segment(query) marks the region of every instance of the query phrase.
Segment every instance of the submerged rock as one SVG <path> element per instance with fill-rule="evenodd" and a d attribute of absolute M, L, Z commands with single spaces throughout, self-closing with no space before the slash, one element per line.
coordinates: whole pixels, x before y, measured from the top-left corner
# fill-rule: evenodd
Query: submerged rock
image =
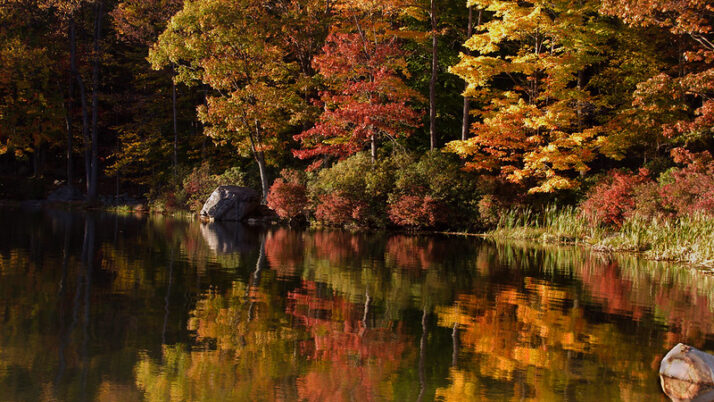
<path fill-rule="evenodd" d="M 201 217 L 216 221 L 241 221 L 253 213 L 260 206 L 260 197 L 257 192 L 249 188 L 234 186 L 220 186 L 213 192 L 204 205 L 200 213 Z"/>
<path fill-rule="evenodd" d="M 662 360 L 659 371 L 661 383 L 663 390 L 673 401 L 709 401 L 714 400 L 714 356 L 690 346 L 679 343 L 667 353 Z"/>

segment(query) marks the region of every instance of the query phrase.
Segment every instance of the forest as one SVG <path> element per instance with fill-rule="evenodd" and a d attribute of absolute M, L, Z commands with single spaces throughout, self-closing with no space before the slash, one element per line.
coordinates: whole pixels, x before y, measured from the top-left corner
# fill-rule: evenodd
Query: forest
<path fill-rule="evenodd" d="M 639 234 L 625 248 L 644 248 L 640 233 L 654 221 L 670 223 L 696 240 L 711 227 L 714 208 L 714 31 L 714 3 L 698 0 L 528 0 L 1 0 L 0 5 L 0 199 L 41 199 L 61 185 L 70 184 L 82 192 L 90 204 L 111 204 L 124 197 L 143 199 L 154 212 L 197 211 L 216 185 L 231 184 L 253 187 L 281 218 L 334 226 L 427 228 L 453 231 L 520 230 L 522 237 L 597 238 L 595 232 L 629 228 Z M 709 261 L 711 252 L 697 257 Z"/>

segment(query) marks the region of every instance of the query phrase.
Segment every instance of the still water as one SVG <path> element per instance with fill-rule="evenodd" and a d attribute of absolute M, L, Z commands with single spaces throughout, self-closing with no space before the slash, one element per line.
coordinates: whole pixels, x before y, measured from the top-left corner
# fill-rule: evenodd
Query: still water
<path fill-rule="evenodd" d="M 56 210 L 30 211 L 4 209 L 0 213 L 0 401 L 85 401 L 378 400 L 540 400 L 612 400 L 641 401 L 665 400 L 658 383 L 658 363 L 667 350 L 680 341 L 708 350 L 714 349 L 714 277 L 677 267 L 587 252 L 583 249 L 499 244 L 472 238 L 349 233 L 341 231 L 297 231 L 284 228 L 257 229 L 233 224 L 206 224 L 165 218 L 82 214 Z"/>

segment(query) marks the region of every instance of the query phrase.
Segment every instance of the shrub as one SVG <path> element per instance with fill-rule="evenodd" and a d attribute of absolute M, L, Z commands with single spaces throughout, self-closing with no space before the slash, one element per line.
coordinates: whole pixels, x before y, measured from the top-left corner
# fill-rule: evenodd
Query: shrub
<path fill-rule="evenodd" d="M 650 181 L 647 170 L 642 169 L 638 175 L 620 171 L 611 171 L 605 179 L 593 187 L 588 197 L 581 205 L 581 210 L 585 217 L 594 225 L 598 224 L 611 225 L 619 228 L 622 224 L 627 216 L 635 210 L 636 205 L 634 196 L 636 188 L 644 183 Z"/>
<path fill-rule="evenodd" d="M 395 167 L 392 159 L 388 158 L 375 164 L 366 153 L 358 153 L 327 168 L 321 170 L 308 184 L 309 197 L 315 210 L 315 217 L 319 220 L 333 225 L 352 224 L 363 226 L 385 226 L 388 220 L 385 206 L 387 202 L 388 194 L 393 185 Z"/>
<path fill-rule="evenodd" d="M 209 163 L 204 162 L 201 166 L 193 169 L 183 180 L 182 190 L 179 198 L 183 198 L 186 206 L 191 212 L 199 212 L 206 200 L 217 187 L 223 185 L 233 185 L 242 186 L 245 182 L 245 175 L 236 167 L 230 168 L 219 175 L 211 174 L 211 168 Z"/>
<path fill-rule="evenodd" d="M 429 195 L 422 196 L 414 195 L 402 195 L 390 202 L 389 209 L 389 216 L 391 221 L 397 225 L 410 226 L 434 226 L 446 222 L 446 207 L 443 202 L 435 199 Z"/>
<path fill-rule="evenodd" d="M 671 152 L 675 162 L 686 164 L 681 168 L 674 168 L 667 171 L 660 176 L 660 193 L 663 209 L 679 217 L 696 213 L 714 214 L 714 162 L 709 152 L 691 153 L 682 149 L 676 149 Z"/>
<path fill-rule="evenodd" d="M 495 227 L 499 223 L 500 217 L 504 214 L 504 209 L 498 199 L 494 195 L 488 194 L 482 197 L 478 204 L 479 217 L 482 224 L 487 227 Z"/>
<path fill-rule="evenodd" d="M 284 169 L 281 173 L 281 178 L 276 179 L 270 189 L 267 199 L 268 206 L 276 212 L 282 219 L 292 219 L 304 214 L 307 206 L 307 190 L 305 185 L 301 183 L 301 177 L 299 172 L 291 169 Z"/>
<path fill-rule="evenodd" d="M 681 149 L 675 149 L 672 153 L 674 161 L 686 166 L 672 168 L 661 174 L 656 182 L 648 178 L 645 169 L 636 175 L 615 171 L 593 188 L 588 198 L 581 206 L 583 214 L 594 224 L 612 225 L 619 228 L 627 217 L 636 215 L 647 219 L 684 217 L 696 214 L 714 214 L 714 162 L 708 152 L 695 154 Z"/>
<path fill-rule="evenodd" d="M 382 227 L 392 224 L 410 226 L 439 226 L 450 225 L 461 228 L 467 228 L 477 219 L 479 192 L 477 188 L 477 175 L 463 171 L 457 156 L 439 152 L 430 152 L 418 158 L 404 153 L 396 153 L 373 163 L 366 153 L 357 154 L 320 171 L 308 184 L 309 197 L 317 219 L 326 223 L 338 225 L 346 224 Z"/>
<path fill-rule="evenodd" d="M 342 193 L 334 193 L 332 194 L 326 194 L 319 196 L 319 203 L 316 210 L 315 215 L 318 220 L 333 225 L 347 225 L 364 223 L 364 217 L 366 206 L 364 202 L 352 199 Z"/>
<path fill-rule="evenodd" d="M 418 160 L 412 157 L 404 157 L 396 164 L 394 188 L 388 198 L 390 220 L 397 225 L 422 226 L 436 226 L 447 225 L 461 227 L 471 226 L 467 222 L 474 222 L 478 216 L 478 200 L 480 192 L 476 188 L 478 176 L 462 171 L 460 161 L 452 155 L 439 152 L 430 152 L 421 156 Z"/>

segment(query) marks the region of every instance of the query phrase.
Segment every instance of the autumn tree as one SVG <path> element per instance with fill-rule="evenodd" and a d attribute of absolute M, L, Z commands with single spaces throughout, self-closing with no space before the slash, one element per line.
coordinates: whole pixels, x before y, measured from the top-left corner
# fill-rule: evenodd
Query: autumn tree
<path fill-rule="evenodd" d="M 56 147 L 61 144 L 62 122 L 62 101 L 59 83 L 55 79 L 61 68 L 54 57 L 57 50 L 49 40 L 51 34 L 43 26 L 51 17 L 50 13 L 36 6 L 31 7 L 23 1 L 14 0 L 3 3 L 0 7 L 0 155 L 10 153 L 16 158 L 24 161 L 31 155 L 33 160 L 34 176 L 42 175 L 42 159 L 50 147 Z"/>
<path fill-rule="evenodd" d="M 657 0 L 643 1 L 621 0 L 604 0 L 601 10 L 607 14 L 619 16 L 631 26 L 666 30 L 670 34 L 664 37 L 670 48 L 676 51 L 676 63 L 665 66 L 657 73 L 640 83 L 634 94 L 633 106 L 642 112 L 634 114 L 632 121 L 641 125 L 650 121 L 653 129 L 659 132 L 650 137 L 650 141 L 660 144 L 664 141 L 677 145 L 690 145 L 698 148 L 711 145 L 712 138 L 711 131 L 714 126 L 714 36 L 714 10 L 710 2 L 691 0 Z"/>
<path fill-rule="evenodd" d="M 407 80 L 408 85 L 423 94 L 428 100 L 429 111 L 425 119 L 426 123 L 429 149 L 433 150 L 456 137 L 457 126 L 462 120 L 459 108 L 461 100 L 457 95 L 457 87 L 461 85 L 461 79 L 447 72 L 449 67 L 457 62 L 462 43 L 471 36 L 463 28 L 468 22 L 468 13 L 464 11 L 464 0 L 400 0 L 397 5 L 401 11 L 399 18 L 395 20 L 399 25 L 398 34 L 404 38 L 409 52 L 407 59 L 411 75 Z"/>
<path fill-rule="evenodd" d="M 294 137 L 302 142 L 303 148 L 293 152 L 299 158 L 330 157 L 343 158 L 370 147 L 372 160 L 376 161 L 378 141 L 392 140 L 408 134 L 418 123 L 420 113 L 410 104 L 421 97 L 404 83 L 402 76 L 407 73 L 405 55 L 400 45 L 399 38 L 386 19 L 395 12 L 388 5 L 370 2 L 346 1 L 339 5 L 343 23 L 329 35 L 322 54 L 316 57 L 313 64 L 325 81 L 326 89 L 321 93 L 319 105 L 324 109 L 315 126 Z M 312 164 L 313 169 L 323 163 L 323 159 Z"/>
<path fill-rule="evenodd" d="M 465 140 L 469 137 L 470 129 L 470 123 L 471 103 L 469 97 L 464 96 L 463 102 L 462 123 L 462 129 L 461 140 Z M 473 35 L 474 23 L 477 28 L 481 25 L 483 14 L 483 9 L 478 9 L 477 14 L 476 21 L 474 21 L 474 8 L 472 5 L 468 5 L 468 20 L 466 32 L 467 38 L 471 38 Z M 470 51 L 467 47 L 465 54 L 470 57 Z M 466 84 L 465 90 L 468 90 L 468 84 Z"/>
<path fill-rule="evenodd" d="M 11 152 L 19 159 L 33 154 L 35 176 L 40 176 L 39 158 L 42 148 L 48 144 L 56 144 L 61 132 L 61 100 L 56 97 L 56 85 L 52 80 L 54 71 L 47 50 L 40 47 L 31 47 L 17 38 L 8 38 L 0 43 L 0 155 Z"/>
<path fill-rule="evenodd" d="M 171 160 L 172 174 L 176 175 L 179 162 L 179 125 L 184 131 L 188 124 L 184 121 L 180 121 L 180 114 L 195 116 L 192 110 L 194 103 L 200 103 L 192 93 L 178 94 L 171 67 L 156 73 L 145 60 L 150 47 L 156 40 L 172 16 L 181 8 L 182 2 L 177 0 L 155 0 L 151 1 L 121 0 L 110 13 L 117 43 L 116 50 L 127 62 L 127 67 L 130 78 L 121 92 L 116 93 L 117 112 L 127 116 L 127 121 L 113 127 L 117 135 L 117 145 L 110 156 L 111 164 L 106 167 L 107 174 L 118 177 L 125 177 L 136 182 L 147 182 L 146 171 L 168 171 L 166 161 Z"/>
<path fill-rule="evenodd" d="M 150 59 L 154 68 L 162 68 L 173 63 L 177 73 L 176 80 L 191 85 L 201 81 L 213 90 L 205 105 L 199 107 L 199 118 L 206 125 L 203 131 L 216 142 L 233 144 L 242 155 L 251 155 L 259 167 L 263 197 L 267 197 L 269 186 L 266 164 L 266 154 L 278 151 L 281 147 L 280 135 L 296 121 L 302 103 L 296 92 L 300 84 L 297 63 L 286 61 L 286 51 L 279 46 L 279 32 L 272 30 L 273 25 L 268 23 L 270 8 L 267 4 L 258 4 L 249 1 L 201 0 L 186 2 L 182 11 L 175 15 L 150 52 Z"/>
<path fill-rule="evenodd" d="M 493 172 L 506 178 L 510 181 L 527 185 L 531 192 L 549 192 L 576 187 L 577 182 L 573 173 L 582 175 L 589 170 L 587 163 L 594 159 L 600 129 L 589 116 L 595 109 L 597 95 L 588 89 L 588 70 L 603 58 L 599 48 L 606 39 L 606 26 L 597 16 L 598 2 L 593 1 L 574 4 L 568 1 L 523 3 L 512 1 L 470 1 L 469 6 L 480 8 L 493 15 L 465 45 L 477 54 L 461 56 L 461 61 L 451 70 L 469 83 L 464 95 L 475 99 L 484 105 L 473 112 L 481 119 L 472 126 L 473 138 L 450 143 L 448 149 L 469 159 L 467 168 Z"/>

